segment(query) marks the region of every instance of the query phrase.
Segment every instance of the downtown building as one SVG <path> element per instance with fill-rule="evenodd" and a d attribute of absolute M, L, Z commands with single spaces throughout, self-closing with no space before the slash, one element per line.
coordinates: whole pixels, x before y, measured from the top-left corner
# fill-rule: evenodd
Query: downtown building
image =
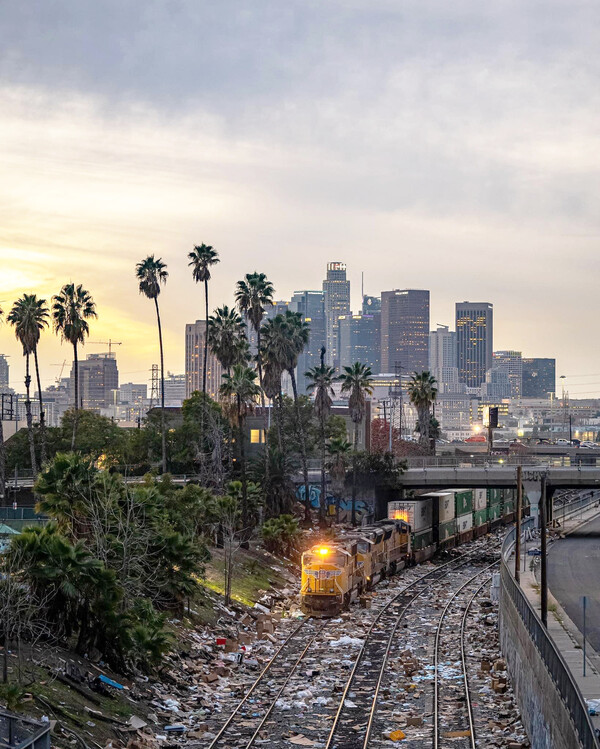
<path fill-rule="evenodd" d="M 99 410 L 113 406 L 118 399 L 119 377 L 115 353 L 110 353 L 88 354 L 85 360 L 78 361 L 78 387 L 79 407 L 86 410 Z M 70 375 L 69 392 L 74 394 L 75 376 L 75 367 L 73 363 Z"/>
<path fill-rule="evenodd" d="M 327 266 L 326 278 L 323 283 L 325 322 L 326 363 L 334 367 L 339 367 L 338 342 L 338 321 L 340 316 L 350 314 L 350 283 L 346 277 L 346 264 L 339 262 L 329 262 Z"/>
<path fill-rule="evenodd" d="M 457 363 L 458 367 L 459 381 L 463 383 L 469 388 L 479 388 L 485 382 L 487 371 L 492 368 L 493 354 L 493 305 L 486 302 L 463 302 L 456 305 Z"/>
<path fill-rule="evenodd" d="M 408 380 L 415 372 L 420 373 L 429 369 L 430 292 L 426 290 L 407 290 L 383 291 L 381 297 L 381 373 L 395 373 L 397 367 L 401 367 L 402 377 Z"/>
<path fill-rule="evenodd" d="M 523 373 L 523 363 L 521 351 L 507 350 L 497 351 L 493 353 L 492 370 L 499 370 L 505 373 L 507 377 L 509 385 L 509 397 L 517 400 L 522 397 Z"/>
<path fill-rule="evenodd" d="M 204 348 L 207 325 L 206 320 L 198 320 L 194 323 L 185 325 L 185 398 L 189 398 L 194 391 L 202 391 Z M 214 399 L 218 396 L 223 370 L 217 359 L 208 346 L 206 391 L 209 396 Z M 168 394 L 165 386 L 165 396 Z"/>
<path fill-rule="evenodd" d="M 522 397 L 527 398 L 546 399 L 554 397 L 556 392 L 556 360 L 552 358 L 523 358 L 522 363 Z"/>
<path fill-rule="evenodd" d="M 339 367 L 341 372 L 343 367 L 350 366 L 357 361 L 370 367 L 372 374 L 380 373 L 380 323 L 381 317 L 378 313 L 371 315 L 367 314 L 355 315 L 341 315 L 338 320 L 338 337 Z"/>
<path fill-rule="evenodd" d="M 431 374 L 437 381 L 438 393 L 456 393 L 463 392 L 465 387 L 459 383 L 457 359 L 457 334 L 449 330 L 449 326 L 438 325 L 438 329 L 429 333 L 429 370 Z"/>
<path fill-rule="evenodd" d="M 308 370 L 320 364 L 320 355 L 322 347 L 326 345 L 326 331 L 324 297 L 324 292 L 313 290 L 301 290 L 294 293 L 289 304 L 290 311 L 301 314 L 302 318 L 310 327 L 309 341 L 298 359 L 297 372 L 296 376 L 298 390 L 302 395 L 307 393 L 307 382 L 305 374 Z"/>

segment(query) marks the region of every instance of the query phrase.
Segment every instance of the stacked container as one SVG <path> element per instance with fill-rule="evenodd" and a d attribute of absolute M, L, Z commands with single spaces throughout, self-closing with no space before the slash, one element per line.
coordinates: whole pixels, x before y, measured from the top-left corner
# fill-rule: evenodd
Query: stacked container
<path fill-rule="evenodd" d="M 388 503 L 388 518 L 393 519 L 402 519 L 411 526 L 411 545 L 414 552 L 415 561 L 419 562 L 431 557 L 435 550 L 433 534 L 433 503 L 431 497 L 424 496 L 418 499 L 393 501 Z"/>
<path fill-rule="evenodd" d="M 487 495 L 486 489 L 477 488 L 479 489 L 474 489 L 473 508 L 473 531 L 475 537 L 485 534 L 488 530 L 488 518 Z"/>
<path fill-rule="evenodd" d="M 516 489 L 504 489 L 503 517 L 505 524 L 513 521 L 515 517 L 516 507 Z"/>
<path fill-rule="evenodd" d="M 432 504 L 432 526 L 434 543 L 441 549 L 456 546 L 455 500 L 453 491 L 447 490 L 448 491 L 426 493 L 423 497 L 431 498 Z"/>
<path fill-rule="evenodd" d="M 472 539 L 473 535 L 473 523 L 474 491 L 471 489 L 459 489 L 454 492 L 455 504 L 456 526 L 459 543 L 463 543 Z"/>
<path fill-rule="evenodd" d="M 487 490 L 488 508 L 488 521 L 490 525 L 490 529 L 494 529 L 502 522 L 503 512 L 503 489 L 492 488 Z"/>

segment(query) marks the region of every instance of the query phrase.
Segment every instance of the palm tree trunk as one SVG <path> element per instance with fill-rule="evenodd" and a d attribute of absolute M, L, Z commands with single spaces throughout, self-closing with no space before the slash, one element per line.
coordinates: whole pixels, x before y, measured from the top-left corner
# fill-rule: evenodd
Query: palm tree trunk
<path fill-rule="evenodd" d="M 73 343 L 74 353 L 74 407 L 73 426 L 71 447 L 71 451 L 75 451 L 75 446 L 77 430 L 79 403 L 79 384 L 78 361 L 77 343 Z"/>
<path fill-rule="evenodd" d="M 46 460 L 46 436 L 45 415 L 42 392 L 37 347 L 37 345 L 33 352 L 38 390 L 38 396 L 40 407 L 40 422 L 41 444 L 41 464 L 44 465 Z"/>
<path fill-rule="evenodd" d="M 310 491 L 309 486 L 306 447 L 304 431 L 301 421 L 298 397 L 297 386 L 294 369 L 290 368 L 288 372 L 291 378 L 294 402 L 294 406 L 297 435 L 300 443 L 302 468 L 303 474 L 305 497 L 305 521 L 310 523 Z"/>
<path fill-rule="evenodd" d="M 263 411 L 265 456 L 265 491 L 269 494 L 270 474 L 270 466 L 269 443 L 268 435 L 269 429 L 268 412 L 267 414 L 265 395 L 263 387 L 261 349 L 260 325 L 257 330 L 257 365 L 259 377 L 259 382 L 261 397 L 261 404 Z"/>
<path fill-rule="evenodd" d="M 245 446 L 245 436 L 244 425 L 242 417 L 241 399 L 238 393 L 237 397 L 238 423 L 239 444 L 240 454 L 240 469 L 242 488 L 242 523 L 244 531 L 249 527 L 249 517 L 248 510 L 247 487 L 246 465 Z"/>
<path fill-rule="evenodd" d="M 356 516 L 356 512 L 357 468 L 357 457 L 358 435 L 358 422 L 355 422 L 354 427 L 354 440 L 353 463 L 352 499 L 351 510 L 351 522 L 353 526 L 357 526 Z"/>
<path fill-rule="evenodd" d="M 278 441 L 279 449 L 282 455 L 285 455 L 284 450 L 284 446 L 285 444 L 283 436 L 283 398 L 281 390 L 277 396 L 277 407 L 276 411 L 277 427 Z"/>
<path fill-rule="evenodd" d="M 202 392 L 204 397 L 206 395 L 207 373 L 208 340 L 208 323 L 209 311 L 208 288 L 208 278 L 204 280 L 205 287 L 205 335 L 204 348 L 203 363 L 202 386 Z"/>
<path fill-rule="evenodd" d="M 321 416 L 321 493 L 319 505 L 319 516 L 321 521 L 324 521 L 326 517 L 327 498 L 326 493 L 326 470 L 325 466 L 326 446 L 325 417 L 324 412 Z"/>
<path fill-rule="evenodd" d="M 167 473 L 166 429 L 165 427 L 164 384 L 164 357 L 162 331 L 160 315 L 159 311 L 158 298 L 154 297 L 157 320 L 159 338 L 160 358 L 161 380 L 161 422 L 162 444 L 162 472 Z"/>
<path fill-rule="evenodd" d="M 4 442 L 3 428 L 2 417 L 3 419 L 2 397 L 0 394 L 0 496 L 1 504 L 4 505 L 6 501 L 6 454 Z"/>
<path fill-rule="evenodd" d="M 30 356 L 29 352 L 26 356 L 26 374 L 25 378 L 26 394 L 26 417 L 30 449 L 31 465 L 34 478 L 37 474 L 37 463 L 35 451 L 35 446 L 33 430 L 33 424 L 31 408 L 30 391 L 31 376 L 30 375 Z"/>

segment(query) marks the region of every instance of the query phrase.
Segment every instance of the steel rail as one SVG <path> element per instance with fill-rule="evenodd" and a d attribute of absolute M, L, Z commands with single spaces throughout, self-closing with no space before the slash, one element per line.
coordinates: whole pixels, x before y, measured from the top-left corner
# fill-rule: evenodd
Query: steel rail
<path fill-rule="evenodd" d="M 441 637 L 441 632 L 443 623 L 449 608 L 456 600 L 461 591 L 485 572 L 497 565 L 500 560 L 482 569 L 476 574 L 470 578 L 457 589 L 448 601 L 440 616 L 434 642 L 434 696 L 433 715 L 434 719 L 433 732 L 433 749 L 439 749 L 439 645 Z M 471 737 L 472 746 L 474 747 L 473 736 Z"/>
<path fill-rule="evenodd" d="M 306 654 L 316 639 L 326 627 L 329 622 L 327 621 L 318 629 L 306 645 L 291 668 L 281 687 L 271 702 L 269 707 L 249 741 L 246 745 L 246 749 L 250 749 L 253 745 L 260 732 L 272 713 L 275 707 L 277 702 L 287 686 L 291 678 L 304 658 Z"/>
<path fill-rule="evenodd" d="M 270 669 L 274 662 L 283 650 L 288 644 L 303 628 L 308 620 L 306 619 L 301 621 L 300 625 L 292 631 L 272 657 L 252 685 L 241 701 L 237 705 L 208 747 L 208 749 L 215 749 L 217 743 L 221 738 L 239 711 L 248 700 Z"/>
<path fill-rule="evenodd" d="M 389 601 L 380 611 L 366 634 L 365 639 L 347 681 L 338 706 L 326 744 L 324 749 L 333 749 L 335 736 L 344 707 L 346 699 L 354 680 L 356 674 L 365 652 L 367 644 L 376 626 L 384 615 L 395 603 L 401 597 L 408 591 L 432 576 L 452 565 L 452 569 L 456 569 L 467 564 L 481 552 L 477 552 L 469 555 L 462 555 L 439 566 L 412 582 Z M 374 692 L 367 727 L 367 734 L 363 742 L 363 749 L 366 749 L 372 727 L 378 694 L 394 634 L 397 630 L 399 623 L 410 606 L 426 589 L 418 592 L 410 599 L 397 617 L 392 633 L 388 639 L 383 662 L 379 670 L 377 686 Z"/>

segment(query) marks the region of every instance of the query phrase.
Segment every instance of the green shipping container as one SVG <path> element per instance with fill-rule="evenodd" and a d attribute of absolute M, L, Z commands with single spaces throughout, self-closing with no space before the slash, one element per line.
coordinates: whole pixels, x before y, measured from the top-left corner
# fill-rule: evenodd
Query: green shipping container
<path fill-rule="evenodd" d="M 447 540 L 453 538 L 456 534 L 456 522 L 454 518 L 453 520 L 440 524 L 439 529 L 439 542 L 442 543 Z"/>
<path fill-rule="evenodd" d="M 510 514 L 516 510 L 516 503 L 512 500 L 505 500 L 504 505 L 504 515 Z"/>
<path fill-rule="evenodd" d="M 418 550 L 425 548 L 433 544 L 433 529 L 429 529 L 412 535 L 412 545 L 413 549 Z"/>
<path fill-rule="evenodd" d="M 463 490 L 455 492 L 455 513 L 457 517 L 470 513 L 473 509 L 473 490 Z"/>
<path fill-rule="evenodd" d="M 473 516 L 473 523 L 474 527 L 478 527 L 483 525 L 487 522 L 488 516 L 488 509 L 478 510 L 474 511 Z"/>
<path fill-rule="evenodd" d="M 502 506 L 499 502 L 498 504 L 492 504 L 488 509 L 488 518 L 490 522 L 496 520 L 501 519 L 502 515 Z"/>
<path fill-rule="evenodd" d="M 503 498 L 503 489 L 488 489 L 488 506 L 496 505 L 502 502 Z"/>

